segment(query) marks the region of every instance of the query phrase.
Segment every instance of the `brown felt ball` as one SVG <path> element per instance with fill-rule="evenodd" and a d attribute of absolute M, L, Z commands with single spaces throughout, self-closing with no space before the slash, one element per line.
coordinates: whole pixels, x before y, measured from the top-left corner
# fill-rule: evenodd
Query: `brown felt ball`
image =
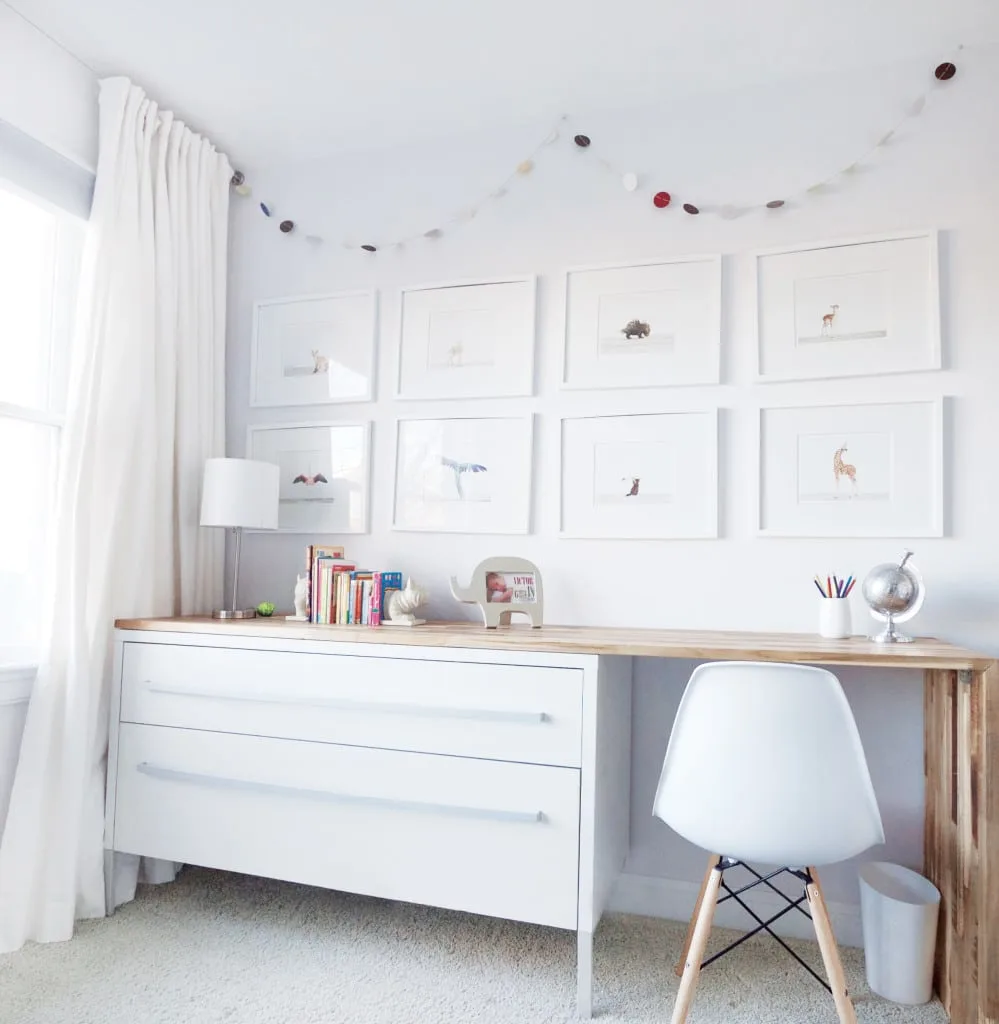
<path fill-rule="evenodd" d="M 282 233 L 291 233 L 294 229 L 294 222 L 290 220 L 285 220 L 280 223 L 279 228 Z"/>
<path fill-rule="evenodd" d="M 656 207 L 662 209 L 668 207 L 671 201 L 671 196 L 668 192 L 660 191 L 653 196 L 653 202 Z"/>
<path fill-rule="evenodd" d="M 237 170 L 232 175 L 230 183 L 233 187 L 239 186 L 243 184 L 245 180 L 244 172 Z"/>
<path fill-rule="evenodd" d="M 934 74 L 936 79 L 942 81 L 950 80 L 956 73 L 956 65 L 950 62 L 944 62 L 936 67 Z"/>
<path fill-rule="evenodd" d="M 377 247 L 373 245 L 369 244 L 364 244 L 360 247 L 365 251 L 370 252 L 377 252 Z"/>
<path fill-rule="evenodd" d="M 583 134 L 578 134 L 574 136 L 574 141 L 577 146 L 581 148 L 585 148 L 591 146 L 591 139 L 587 136 Z"/>
<path fill-rule="evenodd" d="M 785 200 L 773 200 L 766 203 L 766 207 L 769 209 L 778 209 L 785 205 Z"/>
<path fill-rule="evenodd" d="M 696 215 L 700 213 L 699 208 L 692 204 L 688 203 L 684 203 L 682 208 L 687 213 L 692 215 Z"/>

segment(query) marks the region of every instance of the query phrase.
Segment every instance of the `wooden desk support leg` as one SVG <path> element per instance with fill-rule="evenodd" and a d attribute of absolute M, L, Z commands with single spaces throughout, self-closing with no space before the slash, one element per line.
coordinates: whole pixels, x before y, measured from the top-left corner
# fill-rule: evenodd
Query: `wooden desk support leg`
<path fill-rule="evenodd" d="M 934 985 L 953 1024 L 999 1024 L 999 671 L 994 664 L 981 672 L 929 670 L 925 673 L 924 693 L 926 808 L 924 843 L 924 872 L 941 892 Z"/>

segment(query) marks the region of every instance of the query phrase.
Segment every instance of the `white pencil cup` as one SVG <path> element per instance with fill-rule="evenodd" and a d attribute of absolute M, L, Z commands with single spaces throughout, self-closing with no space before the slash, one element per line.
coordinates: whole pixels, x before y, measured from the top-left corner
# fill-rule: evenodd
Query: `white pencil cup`
<path fill-rule="evenodd" d="M 820 598 L 819 621 L 819 633 L 823 638 L 838 639 L 847 638 L 852 635 L 852 628 L 850 608 L 847 598 L 827 598 Z"/>

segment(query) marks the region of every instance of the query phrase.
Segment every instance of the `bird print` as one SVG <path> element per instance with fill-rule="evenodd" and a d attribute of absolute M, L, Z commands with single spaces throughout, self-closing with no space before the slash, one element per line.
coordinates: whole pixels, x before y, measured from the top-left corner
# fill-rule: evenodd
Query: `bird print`
<path fill-rule="evenodd" d="M 462 476 L 466 473 L 473 473 L 488 472 L 487 467 L 480 464 L 468 462 L 458 462 L 447 457 L 441 456 L 441 464 L 446 467 L 452 470 L 454 476 L 455 486 L 460 500 L 465 497 L 462 485 Z"/>
<path fill-rule="evenodd" d="M 293 484 L 302 483 L 308 486 L 313 486 L 319 483 L 328 483 L 327 478 L 321 473 L 317 473 L 313 475 L 300 474 L 293 479 Z"/>

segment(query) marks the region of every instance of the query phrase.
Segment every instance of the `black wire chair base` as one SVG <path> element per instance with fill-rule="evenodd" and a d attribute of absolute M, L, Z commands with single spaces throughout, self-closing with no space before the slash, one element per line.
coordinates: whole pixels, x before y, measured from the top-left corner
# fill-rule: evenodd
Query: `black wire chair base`
<path fill-rule="evenodd" d="M 717 906 L 733 898 L 757 923 L 757 927 L 746 933 L 726 947 L 701 963 L 701 970 L 764 930 L 778 943 L 810 974 L 828 991 L 832 991 L 830 985 L 779 936 L 772 930 L 771 925 L 795 909 L 812 921 L 811 914 L 801 905 L 807 902 L 807 890 L 796 900 L 792 899 L 774 884 L 772 879 L 786 874 L 798 879 L 807 887 L 813 880 L 808 870 L 798 870 L 786 867 L 780 868 L 764 876 L 748 865 L 738 860 L 722 857 L 716 869 L 722 874 L 720 885 L 726 895 L 718 897 Z M 764 884 L 788 904 L 772 916 L 765 920 L 749 907 L 741 895 Z M 735 867 L 741 867 L 754 876 L 754 880 L 736 889 L 731 889 L 725 878 L 725 872 Z"/>

